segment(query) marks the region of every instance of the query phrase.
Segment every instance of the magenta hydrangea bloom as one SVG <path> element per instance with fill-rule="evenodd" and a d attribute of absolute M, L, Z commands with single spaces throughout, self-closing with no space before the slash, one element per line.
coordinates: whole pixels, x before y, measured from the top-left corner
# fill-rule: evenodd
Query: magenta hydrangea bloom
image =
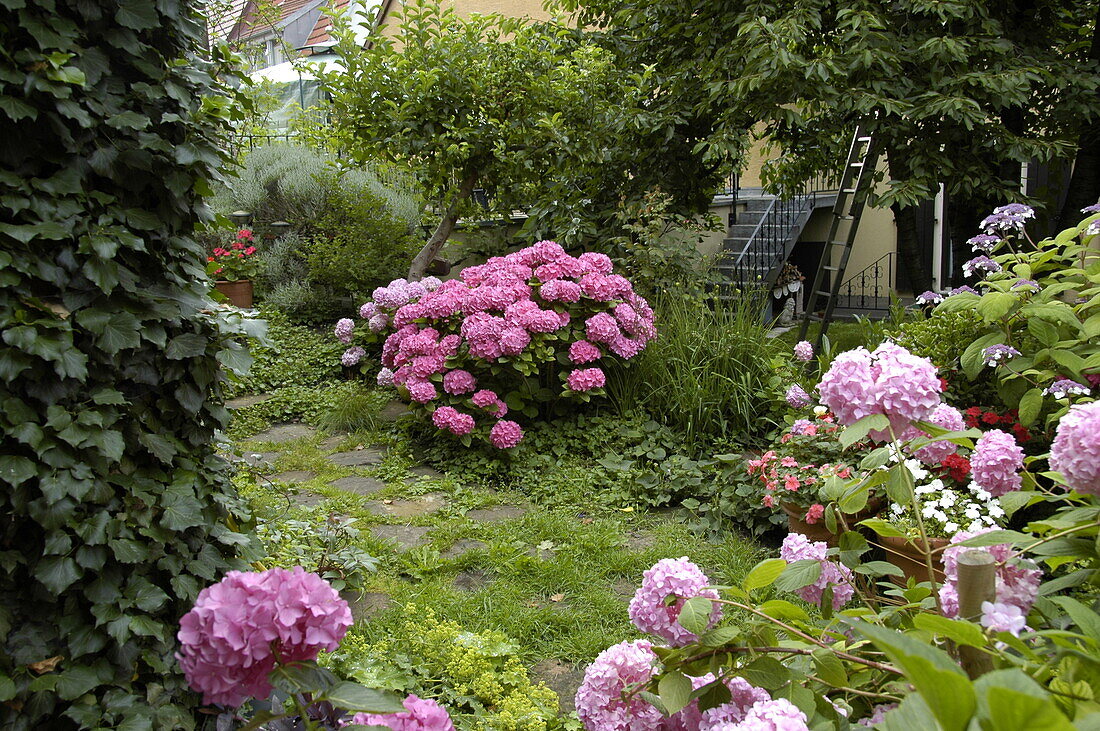
<path fill-rule="evenodd" d="M 1100 401 L 1072 406 L 1059 421 L 1051 448 L 1050 467 L 1063 475 L 1070 487 L 1079 492 L 1100 495 Z"/>
<path fill-rule="evenodd" d="M 711 728 L 742 721 L 751 707 L 756 703 L 769 700 L 770 696 L 766 690 L 753 686 L 740 677 L 722 679 L 731 694 L 730 701 L 717 707 L 701 712 L 698 707 L 698 699 L 693 700 L 690 704 L 669 718 L 664 731 L 697 731 L 704 728 Z M 690 678 L 694 691 L 706 685 L 715 681 L 714 674 L 708 673 L 704 676 Z"/>
<path fill-rule="evenodd" d="M 594 315 L 587 320 L 585 324 L 585 329 L 588 340 L 598 343 L 611 343 L 617 338 L 622 337 L 622 333 L 616 320 L 610 313 L 602 312 Z"/>
<path fill-rule="evenodd" d="M 940 403 L 925 421 L 951 431 L 960 431 L 966 428 L 965 421 L 961 413 L 955 408 L 947 404 Z M 940 440 L 929 444 L 916 450 L 913 455 L 926 464 L 931 465 L 940 464 L 946 457 L 957 452 L 957 446 L 950 441 Z M 907 442 L 917 438 L 929 436 L 915 426 L 910 426 L 901 436 L 902 440 Z"/>
<path fill-rule="evenodd" d="M 559 279 L 551 279 L 543 284 L 540 290 L 540 296 L 545 300 L 549 302 L 558 302 L 575 303 L 581 300 L 582 292 L 580 286 L 576 283 L 572 281 Z"/>
<path fill-rule="evenodd" d="M 354 322 L 349 318 L 341 318 L 337 323 L 334 329 L 334 333 L 337 339 L 344 343 L 350 343 L 354 332 Z"/>
<path fill-rule="evenodd" d="M 433 700 L 420 698 L 414 694 L 410 694 L 403 702 L 406 711 L 392 714 L 379 714 L 357 713 L 352 718 L 352 724 L 368 726 L 381 726 L 397 731 L 454 731 L 455 728 L 446 710 Z"/>
<path fill-rule="evenodd" d="M 715 590 L 706 588 L 710 582 L 700 569 L 685 556 L 678 559 L 662 559 L 643 573 L 643 582 L 630 602 L 628 612 L 633 623 L 642 631 L 660 637 L 673 646 L 683 645 L 698 640 L 697 636 L 680 625 L 677 619 L 686 600 L 695 597 L 703 597 L 716 600 L 719 596 Z M 721 618 L 721 607 L 714 603 L 708 626 L 713 626 Z"/>
<path fill-rule="evenodd" d="M 344 367 L 351 367 L 359 363 L 363 356 L 365 356 L 366 352 L 364 348 L 357 346 L 353 346 L 345 351 L 341 358 L 341 362 Z"/>
<path fill-rule="evenodd" d="M 582 265 L 584 273 L 610 274 L 613 269 L 613 264 L 611 259 L 606 254 L 594 252 L 581 253 L 578 258 Z"/>
<path fill-rule="evenodd" d="M 475 426 L 474 418 L 468 414 L 463 413 L 450 406 L 441 406 L 434 411 L 432 415 L 433 424 L 439 429 L 448 431 L 457 436 L 462 436 L 470 433 Z"/>
<path fill-rule="evenodd" d="M 996 497 L 1021 489 L 1022 479 L 1018 473 L 1023 465 L 1024 452 L 1012 435 L 1000 430 L 991 430 L 982 435 L 976 444 L 971 459 L 971 466 L 974 483 Z"/>
<path fill-rule="evenodd" d="M 605 384 L 606 379 L 603 370 L 599 368 L 588 368 L 584 369 L 577 369 L 569 373 L 567 377 L 567 385 L 572 391 L 581 392 L 589 391 L 598 388 L 602 388 Z"/>
<path fill-rule="evenodd" d="M 181 648 L 176 657 L 190 686 L 203 694 L 203 703 L 236 707 L 249 698 L 265 698 L 273 691 L 267 677 L 276 666 L 276 655 L 284 663 L 315 660 L 320 650 L 334 651 L 353 622 L 349 606 L 330 585 L 317 575 L 296 567 L 292 570 L 278 568 L 260 572 L 231 571 L 219 582 L 202 590 L 193 607 L 180 621 L 178 636 Z"/>
<path fill-rule="evenodd" d="M 448 393 L 454 395 L 469 393 L 476 389 L 477 382 L 474 376 L 467 371 L 460 369 L 455 369 L 446 373 L 443 378 L 443 388 Z"/>
<path fill-rule="evenodd" d="M 592 362 L 599 359 L 602 355 L 600 349 L 595 345 L 585 340 L 578 340 L 571 344 L 569 350 L 569 355 L 570 361 L 574 364 L 582 364 Z"/>
<path fill-rule="evenodd" d="M 840 353 L 817 386 L 823 404 L 834 413 L 841 424 L 847 426 L 870 414 L 882 414 L 888 417 L 895 435 L 900 435 L 914 421 L 926 421 L 941 402 L 941 385 L 935 367 L 927 359 L 914 356 L 904 348 L 888 342 L 882 344 L 872 353 L 860 348 Z M 872 439 L 882 440 L 889 437 L 889 431 L 871 432 Z"/>
<path fill-rule="evenodd" d="M 700 731 L 808 731 L 807 716 L 787 699 L 780 698 L 760 702 L 750 708 L 744 719 L 740 723 L 701 727 Z"/>
<path fill-rule="evenodd" d="M 514 447 L 522 441 L 524 433 L 522 427 L 514 421 L 506 420 L 499 420 L 492 428 L 490 432 L 490 443 L 495 447 L 499 449 L 506 449 Z"/>
<path fill-rule="evenodd" d="M 410 380 L 405 383 L 412 400 L 418 403 L 426 403 L 436 398 L 438 394 L 436 387 L 432 382 L 425 380 Z"/>
<path fill-rule="evenodd" d="M 799 342 L 794 346 L 793 351 L 796 359 L 800 361 L 806 362 L 812 359 L 814 355 L 814 349 L 812 344 L 804 340 Z"/>
<path fill-rule="evenodd" d="M 961 532 L 952 537 L 950 543 L 943 551 L 945 581 L 939 592 L 942 611 L 945 616 L 953 618 L 958 615 L 958 557 L 964 552 L 972 550 L 985 551 L 992 555 L 996 563 L 996 585 L 995 596 L 996 602 L 1016 606 L 1026 616 L 1037 597 L 1043 571 L 1031 560 L 1018 557 L 1010 544 L 998 544 L 991 546 L 975 548 L 958 545 L 967 539 L 994 530 L 990 528 L 972 532 Z"/>
<path fill-rule="evenodd" d="M 780 557 L 789 563 L 801 560 L 818 560 L 822 566 L 821 574 L 813 584 L 801 588 L 795 591 L 803 600 L 816 605 L 820 605 L 824 590 L 831 585 L 833 593 L 833 608 L 838 611 L 854 596 L 853 575 L 850 569 L 842 564 L 831 561 L 827 557 L 828 545 L 824 542 L 811 542 L 805 535 L 797 533 L 789 533 L 784 540 L 780 550 Z"/>
<path fill-rule="evenodd" d="M 663 731 L 667 720 L 658 709 L 636 695 L 630 697 L 629 702 L 624 701 L 624 693 L 648 682 L 653 676 L 656 659 L 651 643 L 645 640 L 618 643 L 601 652 L 587 668 L 575 697 L 575 704 L 578 716 L 587 731 Z"/>
<path fill-rule="evenodd" d="M 786 392 L 785 397 L 786 401 L 792 408 L 799 409 L 805 408 L 811 403 L 811 399 L 808 393 L 798 384 L 793 384 Z"/>

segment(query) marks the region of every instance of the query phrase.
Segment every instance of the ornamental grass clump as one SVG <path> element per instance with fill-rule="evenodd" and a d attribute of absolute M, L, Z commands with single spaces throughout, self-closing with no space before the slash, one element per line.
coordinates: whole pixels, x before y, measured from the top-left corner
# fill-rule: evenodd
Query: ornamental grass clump
<path fill-rule="evenodd" d="M 431 415 L 434 426 L 469 443 L 476 437 L 500 449 L 512 448 L 523 439 L 523 429 L 515 415 L 531 418 L 552 413 L 561 402 L 584 401 L 603 394 L 608 370 L 636 357 L 657 334 L 653 310 L 626 278 L 613 273 L 612 261 L 604 254 L 586 252 L 574 258 L 552 241 L 545 241 L 462 271 L 457 279 L 442 282 L 433 276 L 412 283 L 401 278 L 375 290 L 371 300 L 359 308 L 360 323 L 345 317 L 334 328 L 335 337 L 349 346 L 343 361 L 358 363 L 363 349 L 352 341 L 383 338 L 378 384 L 395 386 L 401 395 Z"/>

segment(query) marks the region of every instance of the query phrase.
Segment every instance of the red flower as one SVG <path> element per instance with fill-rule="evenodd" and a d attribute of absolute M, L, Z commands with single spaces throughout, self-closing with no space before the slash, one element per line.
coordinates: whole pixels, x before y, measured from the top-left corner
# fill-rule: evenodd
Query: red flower
<path fill-rule="evenodd" d="M 238 241 L 239 242 L 233 242 L 231 245 L 234 250 L 240 250 L 244 248 L 244 244 Z"/>
<path fill-rule="evenodd" d="M 945 458 L 941 464 L 947 470 L 950 477 L 957 482 L 963 482 L 967 480 L 971 468 L 969 460 L 957 454 L 952 454 Z"/>
<path fill-rule="evenodd" d="M 1031 436 L 1029 430 L 1025 427 L 1018 423 L 1012 425 L 1011 429 L 1018 442 L 1026 442 L 1030 440 Z"/>
<path fill-rule="evenodd" d="M 939 377 L 939 381 L 941 388 L 941 392 L 946 392 L 949 386 L 948 382 L 944 377 Z"/>
<path fill-rule="evenodd" d="M 996 424 L 1001 422 L 1001 417 L 993 412 L 985 412 L 981 418 L 984 423 L 989 424 Z"/>
<path fill-rule="evenodd" d="M 211 262 L 215 261 L 215 257 L 211 256 L 207 258 L 208 263 L 209 262 Z"/>
<path fill-rule="evenodd" d="M 237 234 L 237 238 L 240 240 L 252 240 L 253 236 L 252 230 L 248 229 L 240 229 Z"/>
<path fill-rule="evenodd" d="M 255 253 L 256 249 L 254 246 L 250 246 L 243 251 L 247 255 L 251 255 Z"/>

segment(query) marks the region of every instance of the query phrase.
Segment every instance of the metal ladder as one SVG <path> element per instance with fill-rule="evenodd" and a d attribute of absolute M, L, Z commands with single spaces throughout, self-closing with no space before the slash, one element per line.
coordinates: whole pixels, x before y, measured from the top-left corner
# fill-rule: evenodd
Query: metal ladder
<path fill-rule="evenodd" d="M 815 344 L 815 350 L 819 351 L 834 311 L 858 228 L 873 182 L 879 151 L 871 135 L 861 123 L 855 131 L 840 182 L 840 186 L 832 212 L 832 220 L 824 251 L 817 270 L 799 332 L 799 340 L 805 339 L 810 323 L 816 320 L 822 324 Z M 816 315 L 821 300 L 824 300 L 823 315 Z M 839 246 L 839 262 L 833 265 L 834 253 Z M 825 290 L 825 279 L 831 275 L 829 287 Z"/>

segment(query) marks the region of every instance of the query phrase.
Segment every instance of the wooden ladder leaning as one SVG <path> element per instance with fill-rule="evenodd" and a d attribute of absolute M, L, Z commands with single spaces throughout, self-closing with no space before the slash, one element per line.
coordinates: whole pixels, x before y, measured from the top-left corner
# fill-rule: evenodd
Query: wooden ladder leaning
<path fill-rule="evenodd" d="M 861 123 L 855 131 L 840 182 L 836 200 L 832 210 L 832 220 L 824 251 L 815 275 L 809 298 L 799 332 L 799 340 L 805 339 L 811 322 L 817 321 L 822 324 L 815 343 L 815 351 L 819 352 L 834 312 L 846 269 L 867 199 L 873 185 L 879 152 L 872 136 Z M 822 315 L 816 314 L 821 309 Z"/>

